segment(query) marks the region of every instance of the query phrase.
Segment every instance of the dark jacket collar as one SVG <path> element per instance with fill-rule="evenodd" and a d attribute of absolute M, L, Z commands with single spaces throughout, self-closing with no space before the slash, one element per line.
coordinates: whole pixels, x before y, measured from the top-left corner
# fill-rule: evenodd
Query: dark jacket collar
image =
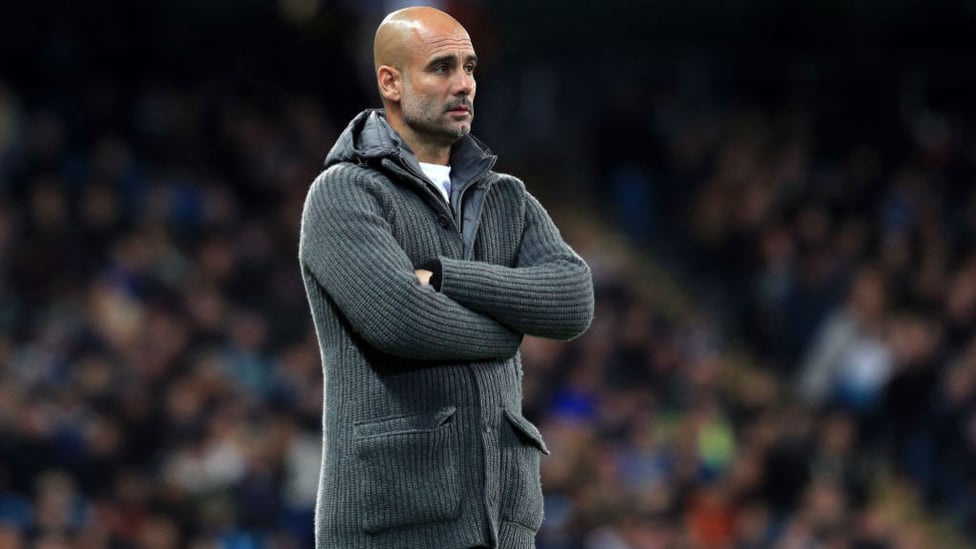
<path fill-rule="evenodd" d="M 341 162 L 350 162 L 360 164 L 367 164 L 382 169 L 382 159 L 389 159 L 412 173 L 419 174 L 423 173 L 414 154 L 400 136 L 388 123 L 383 109 L 368 109 L 357 115 L 344 130 L 327 156 L 325 162 L 326 168 Z M 465 187 L 491 169 L 497 158 L 483 142 L 468 134 L 452 146 L 450 161 L 452 168 L 452 181 L 458 189 Z"/>

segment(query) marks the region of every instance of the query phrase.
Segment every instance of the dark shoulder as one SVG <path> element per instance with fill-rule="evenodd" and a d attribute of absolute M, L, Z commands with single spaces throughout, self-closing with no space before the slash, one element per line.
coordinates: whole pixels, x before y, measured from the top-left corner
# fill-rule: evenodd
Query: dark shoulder
<path fill-rule="evenodd" d="M 343 184 L 366 180 L 376 176 L 376 172 L 367 166 L 362 165 L 350 162 L 338 162 L 324 169 L 314 180 L 313 185 Z"/>
<path fill-rule="evenodd" d="M 309 190 L 309 194 L 331 194 L 353 192 L 374 192 L 381 188 L 384 179 L 382 175 L 371 167 L 350 162 L 340 162 L 330 166 L 321 172 L 313 181 Z"/>
<path fill-rule="evenodd" d="M 493 192 L 510 193 L 521 195 L 527 194 L 527 190 L 523 181 L 515 176 L 509 174 L 496 172 L 491 172 L 492 180 L 492 188 Z"/>

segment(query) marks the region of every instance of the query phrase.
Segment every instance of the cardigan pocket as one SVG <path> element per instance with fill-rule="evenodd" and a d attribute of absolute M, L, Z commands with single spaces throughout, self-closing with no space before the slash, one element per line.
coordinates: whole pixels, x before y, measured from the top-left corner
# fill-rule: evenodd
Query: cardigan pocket
<path fill-rule="evenodd" d="M 511 429 L 503 429 L 500 437 L 501 451 L 502 495 L 502 520 L 518 524 L 533 531 L 538 531 L 543 521 L 543 497 L 540 474 L 540 460 L 542 454 L 549 454 L 541 435 L 536 427 L 519 413 L 504 409 L 504 415 Z"/>
<path fill-rule="evenodd" d="M 361 473 L 360 483 L 363 517 L 362 526 L 368 533 L 377 533 L 387 529 L 457 519 L 460 513 L 458 424 L 455 420 L 456 407 L 450 406 L 433 412 L 406 415 L 356 423 L 354 427 L 354 446 Z"/>

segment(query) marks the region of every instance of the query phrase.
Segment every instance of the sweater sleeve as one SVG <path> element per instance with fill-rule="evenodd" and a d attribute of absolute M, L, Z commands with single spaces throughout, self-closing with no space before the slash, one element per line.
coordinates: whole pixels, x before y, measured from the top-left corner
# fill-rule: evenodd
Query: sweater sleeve
<path fill-rule="evenodd" d="M 446 296 L 420 284 L 414 273 L 414 266 L 395 239 L 381 206 L 380 198 L 372 191 L 367 177 L 345 167 L 325 171 L 313 184 L 305 203 L 302 220 L 299 255 L 301 263 L 334 301 L 353 329 L 369 343 L 381 351 L 404 358 L 426 360 L 479 360 L 512 357 L 517 351 L 522 336 L 486 316 L 472 311 Z"/>
<path fill-rule="evenodd" d="M 524 189 L 526 200 L 524 225 L 515 267 L 440 257 L 440 291 L 470 309 L 483 313 L 520 333 L 554 339 L 570 339 L 584 333 L 592 319 L 594 308 L 592 277 L 588 266 L 562 239 L 557 228 L 540 203 Z"/>

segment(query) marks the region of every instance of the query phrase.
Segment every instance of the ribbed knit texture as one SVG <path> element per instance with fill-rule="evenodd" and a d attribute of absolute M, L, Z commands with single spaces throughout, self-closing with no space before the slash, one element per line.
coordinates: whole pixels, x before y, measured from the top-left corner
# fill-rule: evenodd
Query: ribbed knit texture
<path fill-rule="evenodd" d="M 324 548 L 465 548 L 480 545 L 518 549 L 529 549 L 543 518 L 539 460 L 547 451 L 538 430 L 521 415 L 521 368 L 517 349 L 524 333 L 567 340 L 588 328 L 593 312 L 592 282 L 588 266 L 565 244 L 546 212 L 516 178 L 489 171 L 494 157 L 475 140 L 467 137 L 456 145 L 452 163 L 454 195 L 466 202 L 463 216 L 451 211 L 417 167 L 416 160 L 377 111 L 366 111 L 351 123 L 329 156 L 326 169 L 312 184 L 304 208 L 299 257 L 322 356 L 324 377 L 323 460 L 316 519 L 317 545 Z M 419 284 L 413 270 L 436 259 L 442 264 L 440 291 Z"/>

